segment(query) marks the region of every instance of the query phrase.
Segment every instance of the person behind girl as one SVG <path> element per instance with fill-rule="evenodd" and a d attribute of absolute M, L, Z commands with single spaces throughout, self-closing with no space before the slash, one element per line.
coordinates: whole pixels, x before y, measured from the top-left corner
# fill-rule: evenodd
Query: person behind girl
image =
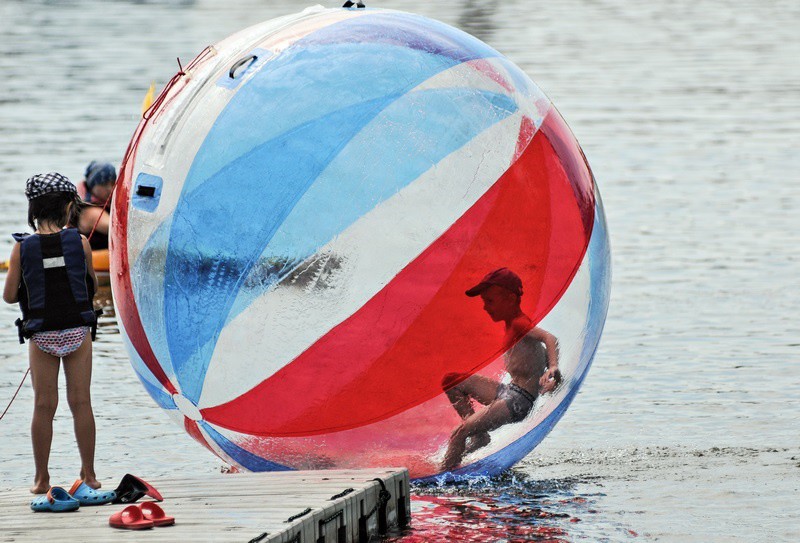
<path fill-rule="evenodd" d="M 91 234 L 90 243 L 93 250 L 108 249 L 108 237 L 110 226 L 110 215 L 107 209 L 113 194 L 117 175 L 113 164 L 105 162 L 93 161 L 86 168 L 83 181 L 79 183 L 77 187 L 80 198 L 73 207 L 71 220 L 69 224 L 78 228 L 79 232 L 87 236 Z"/>
<path fill-rule="evenodd" d="M 117 176 L 115 167 L 111 163 L 98 161 L 91 161 L 86 168 L 84 175 L 84 180 L 77 185 L 78 193 L 83 201 L 102 207 L 111 197 L 113 193 Z"/>
<path fill-rule="evenodd" d="M 74 429 L 81 460 L 80 479 L 94 490 L 101 486 L 96 477 L 94 464 L 95 444 L 95 424 L 90 396 L 92 361 L 92 343 L 96 329 L 96 314 L 93 307 L 94 286 L 96 282 L 89 243 L 75 228 L 64 228 L 78 199 L 76 188 L 65 176 L 52 172 L 35 175 L 27 180 L 25 192 L 29 202 L 28 221 L 35 234 L 13 235 L 17 242 L 11 253 L 3 297 L 7 303 L 19 303 L 23 316 L 17 323 L 21 343 L 29 337 L 29 359 L 35 403 L 31 429 L 35 470 L 32 493 L 45 493 L 50 487 L 48 466 L 52 437 L 52 425 L 58 402 L 58 376 L 62 359 L 66 378 L 68 403 L 74 419 Z"/>

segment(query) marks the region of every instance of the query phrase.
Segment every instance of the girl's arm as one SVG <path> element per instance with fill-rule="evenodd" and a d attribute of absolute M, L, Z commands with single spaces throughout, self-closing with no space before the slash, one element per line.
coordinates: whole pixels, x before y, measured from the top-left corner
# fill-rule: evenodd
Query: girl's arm
<path fill-rule="evenodd" d="M 98 286 L 97 278 L 93 267 L 92 256 L 92 250 L 88 240 L 85 236 L 81 235 L 82 242 L 87 266 L 87 271 L 93 281 L 96 293 Z M 9 268 L 10 271 L 10 265 Z"/>
<path fill-rule="evenodd" d="M 21 244 L 19 242 L 14 245 L 10 256 L 3 297 L 4 301 L 10 304 L 18 303 L 19 289 L 21 280 L 20 249 Z"/>

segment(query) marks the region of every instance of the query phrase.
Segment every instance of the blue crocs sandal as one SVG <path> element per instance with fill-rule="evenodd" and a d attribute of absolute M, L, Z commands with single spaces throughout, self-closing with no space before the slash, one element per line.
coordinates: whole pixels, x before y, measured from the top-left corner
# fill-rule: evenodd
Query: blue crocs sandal
<path fill-rule="evenodd" d="M 65 512 L 77 510 L 80 506 L 80 502 L 71 496 L 67 491 L 60 487 L 51 487 L 48 491 L 46 495 L 40 496 L 34 499 L 30 505 L 31 509 L 35 512 Z"/>
<path fill-rule="evenodd" d="M 101 505 L 109 503 L 116 497 L 116 493 L 113 491 L 98 491 L 85 484 L 82 480 L 77 479 L 68 492 L 71 496 L 79 501 L 80 505 L 88 506 L 95 505 Z"/>

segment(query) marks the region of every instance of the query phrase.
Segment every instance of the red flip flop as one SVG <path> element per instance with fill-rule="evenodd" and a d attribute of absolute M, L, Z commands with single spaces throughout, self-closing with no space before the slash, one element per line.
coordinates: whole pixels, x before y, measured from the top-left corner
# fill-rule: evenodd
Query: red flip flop
<path fill-rule="evenodd" d="M 142 512 L 137 506 L 129 506 L 109 517 L 109 525 L 114 528 L 135 530 L 152 528 L 155 525 L 153 521 L 144 519 Z"/>
<path fill-rule="evenodd" d="M 152 522 L 154 526 L 167 526 L 174 525 L 175 521 L 174 517 L 165 515 L 164 511 L 160 506 L 153 502 L 143 502 L 138 506 L 144 518 Z"/>

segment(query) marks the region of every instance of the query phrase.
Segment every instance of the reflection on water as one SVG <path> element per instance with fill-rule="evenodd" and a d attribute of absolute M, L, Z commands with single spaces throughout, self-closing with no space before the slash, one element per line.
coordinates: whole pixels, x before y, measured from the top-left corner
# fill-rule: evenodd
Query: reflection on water
<path fill-rule="evenodd" d="M 412 508 L 412 522 L 409 528 L 401 533 L 390 534 L 386 541 L 396 543 L 448 542 L 457 541 L 480 543 L 499 541 L 511 542 L 532 541 L 559 543 L 584 539 L 624 541 L 636 537 L 637 533 L 620 524 L 593 522 L 593 517 L 598 515 L 598 500 L 603 494 L 582 494 L 577 487 L 586 485 L 588 481 L 579 479 L 544 479 L 536 480 L 519 473 L 495 478 L 477 480 L 471 483 L 452 486 L 418 485 L 413 487 Z"/>

